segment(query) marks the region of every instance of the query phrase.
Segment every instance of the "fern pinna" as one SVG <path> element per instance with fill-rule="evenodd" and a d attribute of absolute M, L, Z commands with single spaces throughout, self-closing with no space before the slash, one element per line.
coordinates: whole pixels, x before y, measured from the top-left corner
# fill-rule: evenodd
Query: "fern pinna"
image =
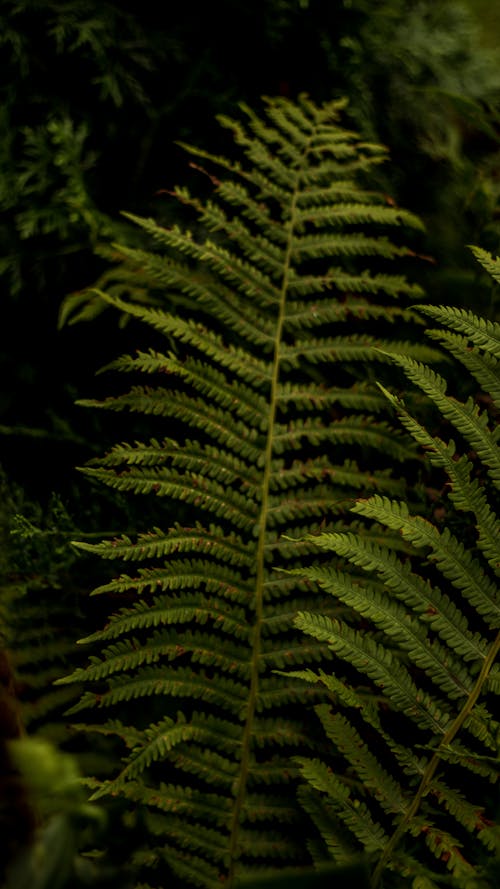
<path fill-rule="evenodd" d="M 124 603 L 88 641 L 104 650 L 67 680 L 83 682 L 87 689 L 76 710 L 92 708 L 121 717 L 87 728 L 118 735 L 129 751 L 116 778 L 95 785 L 95 798 L 111 793 L 141 806 L 153 842 L 143 861 L 157 865 L 160 882 L 164 862 L 183 881 L 209 887 L 232 884 L 252 867 L 308 860 L 291 787 L 295 777 L 288 755 L 316 749 L 304 726 L 303 704 L 324 696 L 299 680 L 277 676 L 275 669 L 317 661 L 328 654 L 327 645 L 307 640 L 293 628 L 293 616 L 312 602 L 304 582 L 275 573 L 274 566 L 292 566 L 312 548 L 287 538 L 302 537 L 323 516 L 330 524 L 361 489 L 397 494 L 402 484 L 387 470 L 388 456 L 397 463 L 409 454 L 409 439 L 393 431 L 383 394 L 366 383 L 368 362 L 386 362 L 393 328 L 404 329 L 413 316 L 404 304 L 420 290 L 385 267 L 385 261 L 410 253 L 384 235 L 384 226 L 419 225 L 418 220 L 362 186 L 361 179 L 385 154 L 340 126 L 341 101 L 317 107 L 304 96 L 296 103 L 283 99 L 269 100 L 261 118 L 246 108 L 246 123 L 223 120 L 241 151 L 236 162 L 191 149 L 199 163 L 210 164 L 214 196 L 203 203 L 181 187 L 174 194 L 195 217 L 195 233 L 175 225 L 167 229 L 145 219 L 134 220 L 157 242 L 157 252 L 118 247 L 124 263 L 103 299 L 149 326 L 165 345 L 116 360 L 111 368 L 148 381 L 93 406 L 154 416 L 155 438 L 117 445 L 85 470 L 91 477 L 124 492 L 163 499 L 169 527 L 81 547 L 102 557 L 141 564 L 95 591 Z M 378 451 L 385 466 L 377 480 L 360 466 L 366 452 Z M 129 299 L 134 291 L 150 294 L 150 305 Z"/>
<path fill-rule="evenodd" d="M 373 857 L 371 887 L 405 885 L 427 889 L 441 885 L 492 888 L 500 876 L 500 827 L 497 786 L 499 771 L 500 722 L 498 717 L 500 626 L 500 460 L 498 414 L 500 407 L 500 326 L 460 309 L 429 306 L 421 310 L 442 326 L 427 332 L 455 357 L 484 389 L 480 401 L 448 392 L 447 381 L 428 366 L 402 355 L 392 358 L 440 411 L 442 429 L 456 432 L 448 441 L 432 433 L 411 414 L 403 402 L 386 392 L 405 428 L 425 451 L 435 473 L 444 473 L 446 495 L 433 520 L 411 513 L 406 503 L 380 495 L 358 500 L 353 513 L 400 534 L 414 552 L 403 559 L 390 548 L 349 532 L 323 533 L 316 538 L 318 546 L 344 560 L 344 568 L 309 568 L 305 575 L 331 594 L 333 600 L 350 608 L 357 618 L 331 620 L 327 615 L 302 612 L 295 622 L 306 634 L 329 645 L 337 660 L 334 674 L 302 671 L 303 679 L 326 686 L 333 702 L 316 706 L 331 746 L 332 761 L 303 756 L 300 767 L 307 783 L 301 793 L 303 803 L 317 824 L 332 857 L 340 863 L 362 848 Z M 475 249 L 486 268 L 499 270 L 500 262 Z"/>

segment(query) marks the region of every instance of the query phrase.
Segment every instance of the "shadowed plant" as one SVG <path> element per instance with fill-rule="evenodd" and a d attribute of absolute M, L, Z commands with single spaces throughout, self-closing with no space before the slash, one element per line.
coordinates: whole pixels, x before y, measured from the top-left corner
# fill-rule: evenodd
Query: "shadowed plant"
<path fill-rule="evenodd" d="M 500 826 L 498 820 L 498 791 L 500 724 L 498 720 L 500 625 L 500 461 L 498 413 L 500 406 L 500 326 L 457 308 L 426 306 L 420 310 L 440 326 L 426 332 L 457 360 L 462 389 L 468 379 L 478 396 L 462 400 L 449 375 L 448 381 L 431 367 L 403 354 L 391 357 L 438 411 L 440 435 L 431 433 L 399 398 L 382 389 L 403 425 L 421 447 L 442 486 L 442 505 L 431 520 L 411 513 L 404 501 L 379 494 L 357 500 L 352 512 L 367 521 L 367 528 L 395 531 L 412 550 L 403 557 L 392 548 L 351 530 L 324 532 L 315 538 L 317 546 L 335 560 L 301 573 L 331 595 L 331 607 L 352 609 L 350 618 L 302 611 L 294 623 L 311 638 L 328 645 L 335 659 L 333 671 L 295 671 L 290 675 L 327 688 L 331 700 L 316 709 L 331 746 L 330 758 L 300 758 L 300 767 L 307 784 L 300 791 L 302 802 L 318 826 L 330 856 L 340 865 L 362 850 L 373 858 L 371 888 L 407 885 L 427 889 L 440 885 L 485 888 L 498 884 L 500 853 Z M 499 261 L 475 247 L 477 259 L 500 281 Z"/>
<path fill-rule="evenodd" d="M 301 564 L 316 545 L 300 539 L 322 519 L 333 528 L 361 492 L 403 497 L 404 481 L 391 468 L 416 454 L 411 439 L 393 428 L 386 399 L 370 379 L 373 365 L 389 368 L 387 352 L 405 352 L 426 361 L 436 350 L 415 344 L 417 324 L 408 302 L 422 293 L 387 264 L 413 253 L 399 242 L 400 226 L 420 227 L 416 218 L 369 189 L 369 171 L 386 157 L 383 148 L 365 143 L 338 123 L 344 102 L 316 106 L 305 96 L 296 101 L 269 99 L 262 117 L 244 108 L 245 122 L 222 119 L 240 154 L 234 161 L 189 148 L 214 193 L 204 201 L 177 187 L 173 193 L 192 220 L 192 229 L 131 217 L 155 241 L 155 252 L 117 246 L 122 261 L 96 296 L 145 325 L 146 348 L 115 360 L 109 369 L 133 378 L 130 390 L 87 406 L 138 415 L 143 427 L 150 417 L 153 437 L 117 445 L 84 469 L 90 478 L 120 491 L 144 497 L 145 513 L 163 504 L 165 526 L 79 548 L 132 567 L 95 591 L 109 600 L 110 615 L 104 627 L 86 639 L 98 654 L 65 681 L 83 683 L 86 692 L 72 712 L 94 711 L 98 719 L 84 729 L 115 736 L 123 742 L 124 762 L 112 780 L 92 782 L 95 797 L 118 796 L 139 810 L 152 840 L 148 849 L 134 855 L 135 864 L 152 868 L 146 878 L 162 886 L 170 868 L 181 881 L 207 887 L 230 886 L 263 867 L 308 863 L 303 816 L 295 801 L 296 770 L 290 755 L 319 752 L 324 742 L 311 738 L 305 705 L 325 699 L 325 691 L 274 671 L 328 659 L 329 645 L 305 637 L 292 626 L 296 613 L 312 606 L 328 608 L 328 597 L 311 595 L 307 582 L 273 569 Z"/>

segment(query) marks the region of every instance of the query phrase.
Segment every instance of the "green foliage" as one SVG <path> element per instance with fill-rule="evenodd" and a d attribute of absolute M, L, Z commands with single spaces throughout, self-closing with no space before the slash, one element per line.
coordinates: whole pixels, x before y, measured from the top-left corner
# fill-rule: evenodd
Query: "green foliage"
<path fill-rule="evenodd" d="M 146 201 L 145 184 L 156 191 L 163 181 L 163 154 L 167 150 L 170 165 L 178 162 L 170 148 L 171 132 L 191 136 L 194 120 L 209 127 L 214 113 L 225 111 L 240 100 L 253 101 L 263 92 L 308 90 L 324 99 L 332 97 L 332 85 L 351 96 L 353 117 L 365 137 L 390 144 L 398 161 L 392 170 L 405 201 L 423 198 L 422 209 L 443 225 L 443 238 L 453 235 L 448 224 L 450 202 L 475 221 L 474 240 L 491 221 L 497 203 L 495 175 L 498 122 L 494 113 L 500 87 L 498 57 L 482 45 L 472 16 L 464 3 L 420 1 L 409 10 L 403 0 L 386 0 L 375 9 L 365 0 L 332 3 L 331 8 L 285 0 L 254 4 L 216 4 L 208 10 L 196 2 L 190 22 L 182 8 L 170 10 L 168 28 L 151 10 L 76 0 L 8 0 L 2 6 L 0 38 L 5 54 L 1 123 L 2 133 L 0 197 L 4 212 L 2 269 L 9 273 L 13 288 L 46 286 L 48 270 L 51 287 L 59 270 L 47 260 L 59 254 L 64 270 L 72 254 L 89 256 L 98 236 L 116 224 L 108 211 Z M 230 46 L 218 24 L 221 14 L 235 37 Z M 440 177 L 440 205 L 425 183 L 433 187 L 435 169 Z M 423 175 L 415 192 L 415 162 Z M 81 288 L 73 276 L 63 286 Z"/>
<path fill-rule="evenodd" d="M 246 122 L 222 119 L 240 150 L 237 161 L 190 149 L 214 190 L 205 202 L 181 187 L 173 192 L 192 219 L 191 228 L 162 228 L 150 219 L 134 219 L 157 242 L 156 252 L 117 247 L 124 260 L 100 298 L 145 324 L 151 346 L 114 361 L 108 369 L 134 377 L 129 391 L 88 405 L 153 419 L 154 437 L 118 444 L 84 470 L 88 476 L 118 491 L 143 496 L 147 512 L 163 501 L 165 526 L 80 548 L 132 568 L 96 589 L 114 609 L 103 628 L 87 638 L 101 653 L 65 681 L 83 683 L 85 692 L 73 712 L 95 709 L 97 720 L 85 730 L 122 739 L 124 756 L 121 771 L 111 780 L 93 782 L 95 799 L 110 795 L 138 808 L 154 844 L 136 856 L 136 864 L 155 867 L 151 880 L 165 881 L 164 861 L 183 882 L 213 887 L 281 862 L 302 864 L 308 859 L 294 798 L 295 769 L 290 767 L 290 755 L 319 749 L 307 733 L 305 704 L 325 694 L 275 673 L 275 669 L 322 661 L 329 651 L 322 642 L 312 644 L 293 628 L 293 616 L 311 602 L 307 584 L 273 570 L 301 563 L 311 546 L 298 541 L 322 516 L 331 527 L 360 490 L 401 496 L 405 483 L 386 467 L 415 456 L 410 441 L 388 422 L 386 399 L 369 380 L 371 364 L 382 374 L 390 349 L 425 359 L 437 353 L 415 343 L 415 323 L 406 302 L 421 292 L 388 267 L 388 261 L 409 254 L 397 236 L 401 223 L 419 228 L 419 221 L 365 186 L 366 178 L 385 153 L 339 125 L 342 101 L 318 107 L 304 96 L 296 103 L 283 99 L 268 100 L 263 117 L 245 108 Z M 363 469 L 368 455 L 381 467 L 379 477 Z M 149 306 L 136 302 L 134 293 L 150 293 Z"/>
<path fill-rule="evenodd" d="M 309 786 L 302 790 L 302 802 L 315 820 L 330 854 L 339 864 L 361 848 L 373 858 L 372 886 L 410 885 L 432 887 L 443 881 L 457 887 L 488 887 L 494 885 L 493 871 L 500 857 L 500 833 L 497 798 L 491 786 L 498 782 L 500 729 L 498 718 L 500 622 L 499 578 L 500 574 L 499 458 L 498 437 L 500 326 L 460 309 L 428 306 L 420 309 L 440 326 L 427 331 L 484 387 L 480 398 L 460 399 L 452 384 L 430 367 L 402 354 L 391 358 L 438 409 L 443 432 L 435 435 L 410 412 L 402 401 L 383 389 L 405 428 L 423 449 L 433 470 L 443 478 L 442 508 L 433 520 L 410 512 L 406 503 L 379 494 L 358 500 L 352 511 L 380 527 L 396 531 L 412 549 L 403 559 L 390 545 L 382 545 L 351 531 L 322 532 L 315 543 L 343 563 L 309 568 L 304 575 L 332 596 L 332 603 L 350 609 L 343 618 L 302 611 L 294 622 L 309 636 L 328 645 L 336 659 L 333 673 L 294 672 L 313 684 L 319 682 L 330 691 L 331 702 L 315 708 L 331 744 L 331 759 L 301 758 L 300 769 Z M 491 257 L 476 250 L 487 268 L 495 264 Z"/>
<path fill-rule="evenodd" d="M 109 195 L 118 187 L 110 184 L 107 153 L 114 155 L 118 128 L 127 111 L 127 127 L 133 130 L 132 115 L 138 116 L 137 132 L 144 133 L 144 120 L 150 121 L 152 110 L 145 85 L 160 50 L 135 17 L 112 3 L 48 0 L 5 0 L 0 9 L 0 44 L 3 58 L 0 80 L 0 273 L 4 295 L 0 367 L 3 383 L 0 392 L 0 435 L 2 439 L 2 462 L 7 472 L 29 492 L 28 498 L 37 498 L 40 475 L 36 469 L 55 439 L 68 471 L 79 458 L 75 448 L 85 446 L 88 429 L 79 435 L 78 420 L 70 415 L 80 369 L 76 341 L 68 347 L 56 334 L 57 309 L 64 294 L 87 283 L 97 275 L 101 263 L 92 254 L 100 240 L 123 233 L 124 226 L 112 216 L 115 206 Z M 49 461 L 58 467 L 58 474 L 44 473 L 47 483 L 42 495 L 61 489 L 62 461 L 52 456 Z"/>
<path fill-rule="evenodd" d="M 357 74 L 352 72 L 354 113 L 373 134 L 380 135 L 382 129 L 390 145 L 399 150 L 402 139 L 406 140 L 411 132 L 417 136 L 422 155 L 461 166 L 466 159 L 463 151 L 466 134 L 463 123 L 467 121 L 467 112 L 478 115 L 477 123 L 488 106 L 494 106 L 500 91 L 500 72 L 497 53 L 482 48 L 476 19 L 464 3 L 420 0 L 409 8 L 402 0 L 393 0 L 383 3 L 378 15 L 374 16 L 372 5 L 366 0 L 354 0 L 353 7 L 364 14 L 358 34 L 345 39 L 344 44 L 357 64 Z M 382 79 L 386 84 L 385 90 L 379 90 Z M 383 102 L 387 114 L 380 116 Z M 454 99 L 462 105 L 447 104 Z M 495 137 L 493 128 L 489 135 Z"/>
<path fill-rule="evenodd" d="M 114 222 L 97 207 L 92 173 L 97 158 L 94 129 L 96 122 L 90 110 L 97 100 L 108 113 L 127 102 L 147 107 L 147 97 L 141 82 L 154 63 L 156 52 L 153 44 L 147 45 L 143 29 L 134 18 L 110 4 L 74 2 L 37 2 L 33 0 L 8 0 L 2 6 L 0 29 L 5 74 L 1 84 L 2 108 L 0 115 L 1 149 L 0 205 L 4 213 L 0 235 L 3 247 L 0 272 L 8 274 L 13 292 L 19 292 L 27 283 L 41 291 L 49 258 L 90 250 L 99 238 L 106 237 L 115 229 Z M 38 276 L 32 276 L 26 262 L 37 265 Z M 104 127 L 111 136 L 113 128 L 108 122 Z"/>
<path fill-rule="evenodd" d="M 390 188 L 402 203 L 410 206 L 424 218 L 430 237 L 424 250 L 435 260 L 424 280 L 427 291 L 440 301 L 456 305 L 472 305 L 483 314 L 493 318 L 498 310 L 498 297 L 462 250 L 465 243 L 475 243 L 497 253 L 500 245 L 498 222 L 499 190 L 498 184 L 499 136 L 500 55 L 492 40 L 490 49 L 482 39 L 481 27 L 486 23 L 477 2 L 465 3 L 454 0 L 420 0 L 409 5 L 403 0 L 387 0 L 375 8 L 369 0 L 354 0 L 349 5 L 357 20 L 332 48 L 332 55 L 341 53 L 344 89 L 349 98 L 354 122 L 364 135 L 390 146 L 392 158 Z"/>
<path fill-rule="evenodd" d="M 93 582 L 80 563 L 76 571 L 77 557 L 68 540 L 77 533 L 76 525 L 58 496 L 53 495 L 45 505 L 32 502 L 0 472 L 0 826 L 2 837 L 0 883 L 12 889 L 53 889 L 57 886 L 124 885 L 113 863 L 119 857 L 113 844 L 107 841 L 105 863 L 96 852 L 96 860 L 77 853 L 103 839 L 104 825 L 103 810 L 85 806 L 86 793 L 76 770 L 108 774 L 115 751 L 107 741 L 91 745 L 71 729 L 65 712 L 80 694 L 79 686 L 57 687 L 53 682 L 78 664 L 77 640 L 95 620 L 86 592 Z M 110 817 L 105 833 L 113 834 L 114 824 Z"/>
<path fill-rule="evenodd" d="M 63 714 L 75 696 L 75 691 L 54 688 L 53 681 L 67 672 L 74 660 L 76 640 L 84 627 L 77 591 L 69 585 L 70 571 L 76 559 L 68 544 L 68 533 L 75 534 L 75 526 L 59 498 L 55 494 L 45 508 L 35 503 L 27 503 L 20 490 L 10 484 L 2 473 L 0 479 L 2 502 L 0 516 L 0 536 L 2 559 L 0 566 L 0 634 L 2 652 L 7 652 L 13 669 L 15 687 L 12 691 L 17 699 L 21 724 L 33 734 L 41 733 L 45 737 L 60 742 L 68 739 L 68 729 Z"/>
<path fill-rule="evenodd" d="M 110 222 L 97 209 L 90 198 L 85 183 L 85 173 L 96 160 L 91 154 L 86 154 L 87 128 L 84 123 L 77 127 L 69 117 L 54 119 L 36 129 L 28 128 L 24 130 L 23 156 L 15 183 L 4 182 L 3 204 L 16 208 L 16 227 L 21 239 L 25 240 L 36 235 L 55 235 L 62 241 L 77 237 L 80 232 L 94 244 L 98 237 L 112 234 Z"/>
<path fill-rule="evenodd" d="M 115 870 L 101 868 L 83 848 L 93 844 L 105 826 L 105 816 L 102 808 L 87 803 L 76 761 L 68 753 L 62 753 L 49 743 L 40 739 L 24 738 L 9 742 L 9 751 L 12 763 L 28 794 L 29 803 L 37 814 L 37 830 L 30 845 L 22 849 L 6 869 L 4 887 L 8 889 L 63 889 L 69 887 L 124 885 Z M 12 804 L 9 817 L 14 817 Z"/>

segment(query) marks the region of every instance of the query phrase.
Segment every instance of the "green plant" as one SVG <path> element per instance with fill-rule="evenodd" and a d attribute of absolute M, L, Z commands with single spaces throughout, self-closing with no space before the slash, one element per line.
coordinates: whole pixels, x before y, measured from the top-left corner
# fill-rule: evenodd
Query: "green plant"
<path fill-rule="evenodd" d="M 19 785 L 17 800 L 9 799 L 7 810 L 3 796 L 0 811 L 8 826 L 26 816 L 26 807 L 30 808 L 34 816 L 36 828 L 32 835 L 7 862 L 2 859 L 2 865 L 7 865 L 2 884 L 6 889 L 59 889 L 95 886 L 126 886 L 115 869 L 100 867 L 93 854 L 84 849 L 93 847 L 107 820 L 102 809 L 85 801 L 85 792 L 75 759 L 67 753 L 63 753 L 46 740 L 23 737 L 9 742 L 7 748 L 14 776 Z"/>
<path fill-rule="evenodd" d="M 81 693 L 79 686 L 54 686 L 54 680 L 67 674 L 79 661 L 76 640 L 96 623 L 87 595 L 93 581 L 86 576 L 68 540 L 80 532 L 60 499 L 54 495 L 46 505 L 30 502 L 19 488 L 12 484 L 0 469 L 0 826 L 3 840 L 0 867 L 0 885 L 15 889 L 55 889 L 60 886 L 125 886 L 126 873 L 118 874 L 119 853 L 108 840 L 105 861 L 90 849 L 116 830 L 112 811 L 105 828 L 98 807 L 84 807 L 85 790 L 81 783 L 77 791 L 76 771 L 110 775 L 116 759 L 114 750 L 106 737 L 88 745 L 82 735 L 71 731 L 65 712 Z M 80 501 L 80 520 L 85 520 L 85 505 Z M 90 829 L 93 819 L 100 830 Z"/>
<path fill-rule="evenodd" d="M 424 251 L 433 258 L 423 282 L 430 299 L 445 304 L 474 308 L 480 314 L 498 321 L 498 293 L 491 294 L 486 277 L 478 273 L 478 267 L 464 251 L 463 243 L 473 243 L 497 253 L 499 249 L 498 207 L 499 203 L 498 168 L 499 154 L 498 100 L 500 95 L 499 57 L 492 38 L 490 50 L 481 40 L 481 28 L 490 26 L 477 1 L 466 3 L 459 0 L 418 0 L 410 6 L 403 0 L 385 0 L 375 8 L 369 0 L 352 0 L 349 6 L 355 21 L 344 27 L 330 53 L 342 70 L 343 91 L 349 96 L 352 120 L 365 137 L 390 145 L 392 162 L 388 177 L 389 191 L 423 218 L 429 235 Z"/>
<path fill-rule="evenodd" d="M 87 253 L 88 257 L 97 240 L 117 231 L 112 219 L 96 203 L 105 196 L 97 196 L 95 163 L 103 144 L 112 140 L 121 106 L 127 101 L 130 114 L 139 107 L 146 118 L 152 110 L 145 83 L 159 56 L 152 35 L 148 41 L 137 18 L 110 3 L 42 0 L 5 0 L 0 15 L 0 41 L 4 58 L 3 76 L 0 80 L 1 108 L 0 116 L 1 148 L 0 205 L 2 209 L 0 275 L 6 275 L 13 295 L 27 298 L 29 291 L 43 292 L 49 280 L 52 293 L 61 280 L 61 268 L 67 269 L 68 259 Z M 102 120 L 97 116 L 96 107 L 103 110 Z M 116 118 L 112 121 L 110 111 L 115 110 Z"/>
<path fill-rule="evenodd" d="M 330 759 L 301 758 L 300 765 L 308 786 L 301 791 L 302 802 L 315 821 L 332 858 L 340 864 L 361 848 L 373 858 L 371 887 L 409 885 L 426 889 L 444 884 L 458 887 L 491 887 L 498 884 L 500 853 L 500 821 L 496 785 L 499 773 L 500 724 L 498 717 L 500 626 L 500 517 L 499 512 L 500 462 L 498 414 L 500 407 L 500 327 L 465 310 L 428 306 L 420 309 L 440 326 L 427 331 L 462 365 L 458 380 L 479 383 L 482 391 L 466 398 L 432 368 L 401 354 L 391 359 L 437 408 L 440 430 L 436 435 L 410 413 L 402 400 L 384 390 L 405 428 L 425 451 L 443 497 L 432 518 L 410 513 L 407 503 L 378 495 L 358 500 L 352 511 L 380 528 L 397 532 L 413 550 L 403 558 L 391 548 L 349 531 L 324 532 L 316 538 L 317 546 L 336 557 L 333 565 L 308 568 L 304 575 L 332 596 L 332 602 L 352 610 L 342 618 L 303 611 L 294 623 L 309 636 L 328 645 L 335 656 L 334 672 L 302 671 L 303 678 L 327 687 L 332 700 L 316 709 L 332 747 Z M 482 265 L 500 282 L 500 261 L 475 248 Z"/>
<path fill-rule="evenodd" d="M 75 535 L 75 525 L 60 499 L 54 495 L 46 505 L 28 501 L 20 489 L 10 483 L 0 468 L 0 650 L 9 661 L 12 671 L 12 692 L 19 708 L 20 725 L 32 735 L 40 733 L 47 739 L 60 743 L 68 740 L 68 726 L 63 714 L 78 693 L 78 689 L 54 688 L 53 680 L 65 675 L 75 662 L 75 644 L 85 627 L 80 600 L 81 592 L 69 578 L 77 556 L 68 545 L 69 537 Z"/>
<path fill-rule="evenodd" d="M 112 780 L 91 782 L 95 799 L 111 794 L 138 808 L 152 840 L 135 861 L 158 868 L 150 879 L 164 880 L 165 861 L 181 880 L 213 888 L 266 865 L 307 861 L 289 754 L 318 749 L 306 730 L 305 703 L 323 697 L 323 691 L 277 675 L 274 669 L 323 659 L 328 650 L 293 630 L 293 615 L 311 601 L 306 585 L 295 577 L 277 576 L 274 567 L 298 565 L 312 545 L 295 542 L 322 517 L 333 525 L 360 490 L 400 495 L 405 485 L 387 467 L 415 454 L 410 442 L 387 422 L 385 397 L 369 382 L 369 364 L 388 362 L 383 350 L 398 349 L 393 332 L 409 336 L 404 348 L 418 357 L 436 353 L 414 344 L 414 315 L 404 304 L 421 291 L 387 268 L 386 261 L 412 252 L 387 238 L 386 227 L 420 223 L 363 184 L 385 153 L 339 125 L 342 101 L 318 107 L 304 96 L 296 103 L 283 99 L 268 100 L 263 118 L 246 109 L 247 123 L 222 119 L 241 151 L 235 162 L 190 148 L 215 194 L 204 202 L 178 187 L 174 195 L 194 217 L 193 232 L 177 225 L 165 230 L 151 220 L 135 219 L 159 245 L 156 253 L 119 247 L 124 262 L 103 300 L 146 324 L 152 348 L 115 360 L 109 369 L 137 378 L 130 391 L 85 405 L 154 418 L 156 437 L 117 445 L 85 469 L 87 476 L 116 490 L 144 496 L 146 512 L 160 514 L 155 502 L 163 502 L 165 527 L 80 548 L 110 560 L 132 563 L 135 569 L 98 588 L 114 609 L 104 628 L 86 639 L 103 650 L 64 682 L 82 682 L 87 689 L 75 711 L 86 710 L 123 715 L 82 728 L 119 737 L 125 746 L 122 770 Z M 132 296 L 147 287 L 155 306 L 137 305 Z M 381 470 L 377 478 L 363 467 L 368 454 Z"/>

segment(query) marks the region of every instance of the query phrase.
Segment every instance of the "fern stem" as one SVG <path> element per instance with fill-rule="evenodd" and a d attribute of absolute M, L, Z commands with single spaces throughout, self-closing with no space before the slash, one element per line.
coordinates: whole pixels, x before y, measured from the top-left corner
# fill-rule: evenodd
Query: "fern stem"
<path fill-rule="evenodd" d="M 229 851 L 229 867 L 227 885 L 228 889 L 233 886 L 237 859 L 237 851 L 238 833 L 241 822 L 241 813 L 244 804 L 249 767 L 253 727 L 259 687 L 259 661 L 261 646 L 261 636 L 263 617 L 263 591 L 265 579 L 265 549 L 267 529 L 267 520 L 277 407 L 281 356 L 281 345 L 293 245 L 297 205 L 300 183 L 300 169 L 296 177 L 296 181 L 290 205 L 290 216 L 284 261 L 278 313 L 272 375 L 270 387 L 269 420 L 262 485 L 262 496 L 256 560 L 255 615 L 251 677 L 245 726 L 242 742 L 242 754 L 241 767 L 233 813 Z M 309 140 L 302 157 L 307 157 Z"/>
<path fill-rule="evenodd" d="M 495 662 L 500 650 L 500 632 L 499 632 L 488 654 L 475 684 L 463 707 L 443 737 L 435 752 L 425 768 L 419 787 L 411 805 L 389 841 L 373 873 L 370 884 L 370 889 L 376 889 L 379 885 L 386 866 L 412 818 L 416 815 L 422 800 L 428 791 L 441 759 L 441 751 L 450 745 L 463 726 L 465 721 L 472 711 L 480 695 L 485 682 Z"/>

